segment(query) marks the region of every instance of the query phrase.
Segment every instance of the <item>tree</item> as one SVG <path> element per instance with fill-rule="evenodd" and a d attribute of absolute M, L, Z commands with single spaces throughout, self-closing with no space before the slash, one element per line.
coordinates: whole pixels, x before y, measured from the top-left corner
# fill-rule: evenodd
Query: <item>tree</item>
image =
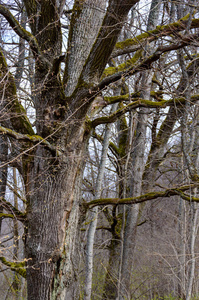
<path fill-rule="evenodd" d="M 75 1 L 71 18 L 68 43 L 68 49 L 64 58 L 62 54 L 62 38 L 60 18 L 63 13 L 65 1 L 54 2 L 50 1 L 34 2 L 24 1 L 28 22 L 31 32 L 27 31 L 21 26 L 8 9 L 5 4 L 0 6 L 0 12 L 6 19 L 17 35 L 28 42 L 34 58 L 35 69 L 34 80 L 34 106 L 36 114 L 35 126 L 36 134 L 17 96 L 16 85 L 2 51 L 1 52 L 1 96 L 3 100 L 1 111 L 6 111 L 6 121 L 2 120 L 1 132 L 9 136 L 11 141 L 18 140 L 18 169 L 23 178 L 25 187 L 27 203 L 27 213 L 24 221 L 26 230 L 25 235 L 25 250 L 27 262 L 27 275 L 28 299 L 77 299 L 76 279 L 78 228 L 80 214 L 80 185 L 84 162 L 84 157 L 90 129 L 86 117 L 89 107 L 98 90 L 103 88 L 103 84 L 99 86 L 100 78 L 114 47 L 126 17 L 130 9 L 137 1 L 128 1 L 110 1 L 106 11 L 106 1 Z M 63 79 L 60 73 L 60 66 L 63 59 L 65 64 Z"/>

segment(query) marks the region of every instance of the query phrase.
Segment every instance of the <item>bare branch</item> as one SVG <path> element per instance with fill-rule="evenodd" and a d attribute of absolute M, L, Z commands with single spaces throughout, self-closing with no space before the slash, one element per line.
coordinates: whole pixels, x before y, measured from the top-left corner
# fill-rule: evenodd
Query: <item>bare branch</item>
<path fill-rule="evenodd" d="M 43 57 L 42 53 L 37 42 L 36 38 L 29 32 L 23 28 L 11 13 L 5 6 L 1 5 L 0 6 L 0 14 L 2 14 L 6 19 L 9 23 L 10 25 L 17 34 L 18 35 L 22 38 L 26 40 L 29 44 L 32 51 L 35 57 L 39 58 L 40 62 L 42 63 L 42 67 L 47 66 L 45 67 L 49 67 L 50 65 L 49 61 Z"/>

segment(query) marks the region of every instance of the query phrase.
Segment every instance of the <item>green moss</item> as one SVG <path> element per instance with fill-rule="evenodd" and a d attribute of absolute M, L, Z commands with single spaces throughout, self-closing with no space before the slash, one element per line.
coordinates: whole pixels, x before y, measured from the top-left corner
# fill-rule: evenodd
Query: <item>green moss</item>
<path fill-rule="evenodd" d="M 0 257 L 0 261 L 5 265 L 9 267 L 10 267 L 11 270 L 16 272 L 22 276 L 22 277 L 26 278 L 26 269 L 24 268 L 25 266 L 25 261 L 18 263 L 20 262 L 10 262 L 5 259 L 5 257 Z"/>
<path fill-rule="evenodd" d="M 90 117 L 86 116 L 85 127 L 85 131 L 86 133 L 90 133 L 92 129 L 92 121 L 88 118 Z"/>
<path fill-rule="evenodd" d="M 122 227 L 123 221 L 123 214 L 118 214 L 117 217 L 117 223 L 115 227 L 115 231 L 118 237 L 120 237 Z"/>
<path fill-rule="evenodd" d="M 7 64 L 4 56 L 2 51 L 0 49 L 0 77 L 2 74 L 1 69 L 4 73 L 7 69 Z"/>
<path fill-rule="evenodd" d="M 118 42 L 115 46 L 115 49 L 120 49 L 122 50 L 127 48 L 127 50 L 130 46 L 134 46 L 138 45 L 138 47 L 141 43 L 142 42 L 147 42 L 145 41 L 149 38 L 153 40 L 157 39 L 158 38 L 160 34 L 165 35 L 167 35 L 172 34 L 173 30 L 179 29 L 179 31 L 184 29 L 184 26 L 182 28 L 182 25 L 185 25 L 189 18 L 190 13 L 184 17 L 176 22 L 171 23 L 166 25 L 160 25 L 155 28 L 155 29 L 145 32 L 144 32 L 132 39 L 128 39 L 122 42 Z M 196 19 L 192 20 L 191 28 L 198 28 L 199 24 L 199 19 Z"/>
<path fill-rule="evenodd" d="M 0 218 L 14 218 L 14 215 L 10 214 L 2 213 L 0 213 Z"/>
<path fill-rule="evenodd" d="M 138 50 L 132 58 L 128 60 L 124 63 L 121 64 L 116 67 L 110 67 L 106 69 L 105 70 L 103 73 L 102 78 L 115 74 L 115 73 L 123 71 L 129 68 L 130 67 L 134 66 L 139 59 L 141 58 L 143 50 Z"/>
<path fill-rule="evenodd" d="M 14 78 L 10 72 L 8 71 L 8 67 L 4 56 L 1 50 L 0 52 L 0 78 L 5 76 L 8 77 L 4 79 L 8 79 L 2 82 L 2 84 L 5 88 L 5 82 L 7 82 L 6 85 L 5 97 L 8 104 L 8 107 L 12 116 L 11 121 L 14 128 L 20 128 L 21 133 L 27 133 L 27 132 L 32 135 L 34 132 L 27 116 L 24 108 L 19 102 L 17 98 L 16 87 Z"/>
<path fill-rule="evenodd" d="M 34 135 L 34 131 L 26 114 L 26 112 L 23 106 L 19 103 L 17 99 L 16 99 L 14 103 L 14 112 L 16 112 L 16 118 L 13 118 L 13 123 L 18 122 L 19 120 L 20 124 L 21 132 L 23 133 L 27 133 L 31 135 Z"/>
<path fill-rule="evenodd" d="M 144 40 L 150 36 L 151 36 L 151 33 L 150 32 L 147 32 L 143 33 L 139 35 L 132 39 L 128 39 L 122 42 L 118 42 L 115 47 L 117 49 L 124 49 L 130 46 L 134 45 L 139 44 L 140 41 L 143 40 Z"/>
<path fill-rule="evenodd" d="M 109 143 L 110 146 L 113 150 L 115 152 L 118 154 L 120 153 L 119 148 L 112 142 Z"/>
<path fill-rule="evenodd" d="M 118 42 L 115 47 L 117 49 L 124 49 L 134 45 L 139 45 L 141 41 L 145 41 L 147 38 L 152 37 L 155 39 L 154 35 L 157 35 L 164 31 L 171 31 L 176 28 L 177 28 L 187 21 L 188 21 L 189 17 L 190 14 L 187 15 L 176 22 L 171 23 L 166 25 L 160 25 L 158 26 L 153 30 L 146 32 L 142 33 L 134 38 L 132 39 L 128 39 L 122 42 Z M 199 19 L 194 19 L 192 22 L 192 27 L 194 28 L 199 26 Z"/>
<path fill-rule="evenodd" d="M 153 108 L 161 107 L 161 108 L 165 107 L 168 102 L 167 100 L 163 100 L 159 102 L 155 101 L 154 103 L 154 101 L 141 99 L 140 102 L 144 104 L 148 107 Z"/>

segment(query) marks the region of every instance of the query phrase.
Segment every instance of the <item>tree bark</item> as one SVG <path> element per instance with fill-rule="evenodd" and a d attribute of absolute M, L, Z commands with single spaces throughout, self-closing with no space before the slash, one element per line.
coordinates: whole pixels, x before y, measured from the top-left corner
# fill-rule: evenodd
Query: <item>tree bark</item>
<path fill-rule="evenodd" d="M 81 156 L 84 156 L 84 145 L 80 150 L 67 153 L 67 158 L 65 157 L 56 165 L 53 160 L 49 155 L 42 147 L 38 147 L 36 153 L 37 159 L 35 159 L 34 164 L 29 163 L 28 165 L 31 169 L 30 174 L 30 179 L 26 183 L 26 192 L 28 200 L 27 215 L 28 229 L 26 235 L 26 256 L 28 261 L 27 268 L 28 299 L 77 299 L 78 295 L 77 273 L 78 267 L 78 244 L 79 206 L 80 196 L 79 191 L 83 167 Z"/>

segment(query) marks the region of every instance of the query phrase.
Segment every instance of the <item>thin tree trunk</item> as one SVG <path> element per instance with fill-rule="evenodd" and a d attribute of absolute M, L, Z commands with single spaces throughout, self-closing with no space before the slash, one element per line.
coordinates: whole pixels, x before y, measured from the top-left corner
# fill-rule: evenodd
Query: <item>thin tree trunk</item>
<path fill-rule="evenodd" d="M 19 47 L 18 60 L 16 66 L 15 83 L 17 89 L 19 88 L 22 77 L 23 72 L 24 68 L 25 52 L 25 40 L 20 37 L 19 38 Z M 24 29 L 26 28 L 26 22 L 27 18 L 25 9 L 23 7 L 22 11 L 21 20 L 21 24 Z"/>
<path fill-rule="evenodd" d="M 119 295 L 119 300 L 127 299 L 131 299 L 130 289 L 131 275 L 133 263 L 133 257 L 135 245 L 136 235 L 136 231 L 139 214 L 140 207 L 139 203 L 127 208 L 127 216 L 125 230 L 124 235 L 123 250 L 123 254 L 121 264 L 121 291 Z M 130 173 L 129 179 L 129 183 L 130 191 L 129 196 L 138 196 L 141 194 L 142 186 L 142 180 L 144 169 L 144 164 L 145 146 L 148 114 L 148 110 L 143 108 L 139 110 L 138 116 L 138 120 L 136 130 L 136 134 L 132 147 L 131 157 L 129 165 Z M 147 27 L 147 30 L 151 30 L 157 25 L 159 13 L 160 5 L 160 0 L 153 0 L 151 4 Z M 141 98 L 146 99 L 150 99 L 150 95 L 152 79 L 152 71 L 146 71 L 142 74 L 141 91 Z M 146 49 L 146 51 L 150 51 L 150 49 Z"/>
<path fill-rule="evenodd" d="M 97 223 L 98 211 L 98 207 L 96 206 L 92 211 L 91 215 L 91 219 L 90 223 L 87 237 L 86 256 L 86 274 L 85 283 L 84 296 L 84 300 L 90 300 L 91 296 L 92 286 L 93 264 L 93 250 L 94 240 Z M 101 194 L 102 184 L 104 174 L 107 155 L 109 145 L 109 141 L 111 130 L 111 124 L 107 124 L 109 125 L 106 125 L 105 134 L 103 144 L 102 153 L 99 168 L 97 179 L 96 178 L 95 197 L 96 199 L 100 198 Z M 111 112 L 115 112 L 117 107 L 117 103 L 113 105 Z"/>
<path fill-rule="evenodd" d="M 193 286 L 195 274 L 196 259 L 195 248 L 195 244 L 198 230 L 199 222 L 198 218 L 199 208 L 197 203 L 190 203 L 191 214 L 192 220 L 191 219 L 190 235 L 191 233 L 190 242 L 190 269 L 188 274 L 187 291 L 186 296 L 186 300 L 191 300 L 193 290 Z M 194 129 L 194 133 L 192 132 L 190 150 L 194 157 L 194 164 L 196 168 L 197 172 L 199 168 L 199 155 L 196 150 L 192 151 L 194 146 L 194 149 L 198 149 L 199 141 L 198 143 L 199 134 L 198 125 L 196 122 L 195 126 L 196 126 Z M 194 190 L 193 196 L 196 197 L 198 190 L 196 187 Z M 197 109 L 196 107 L 197 111 L 198 113 L 198 107 Z"/>
<path fill-rule="evenodd" d="M 178 297 L 182 298 L 183 299 L 185 298 L 186 282 L 186 223 L 186 210 L 184 201 L 180 198 L 179 203 L 179 224 L 178 228 L 179 232 L 179 267 L 178 276 L 179 280 L 178 285 Z"/>
<path fill-rule="evenodd" d="M 17 219 L 14 219 L 13 222 L 14 240 L 13 246 L 14 246 L 13 256 L 13 260 L 16 261 L 18 261 L 19 249 L 19 234 L 18 223 Z M 20 275 L 16 272 L 14 272 L 13 289 L 14 287 L 15 293 L 15 299 L 18 300 L 20 299 L 20 292 L 21 280 Z M 17 188 L 17 179 L 16 170 L 17 169 L 13 168 L 13 175 L 14 191 L 16 191 L 16 193 L 14 193 L 14 206 L 17 210 L 18 209 L 18 205 Z"/>
<path fill-rule="evenodd" d="M 0 200 L 2 196 L 2 198 L 5 198 L 6 187 L 7 181 L 7 177 L 8 165 L 4 165 L 6 166 L 0 168 Z M 8 140 L 7 136 L 1 135 L 0 136 L 0 162 L 4 163 L 6 161 L 8 153 Z M 0 217 L 0 233 L 1 235 L 2 225 L 2 217 Z M 3 207 L 0 202 L 0 213 L 3 213 Z"/>
<path fill-rule="evenodd" d="M 3 162 L 7 161 L 8 149 L 8 140 L 7 136 L 1 135 L 0 136 L 0 164 L 5 163 Z M 5 196 L 7 180 L 8 165 L 4 165 L 6 166 L 0 168 L 0 199 L 1 201 L 1 197 L 4 198 Z M 2 49 L 3 42 L 2 37 L 2 29 L 0 29 L 0 40 L 1 46 L 0 44 L 0 49 Z M 2 222 L 3 220 L 1 216 L 0 219 L 0 234 L 1 236 L 2 226 Z M 3 207 L 0 202 L 0 213 L 3 213 Z M 3 110 L 3 106 L 1 102 L 0 109 L 1 112 Z M 0 18 L 0 26 L 2 22 L 2 15 Z M 2 125 L 1 122 L 0 125 Z"/>
<path fill-rule="evenodd" d="M 188 277 L 187 291 L 186 296 L 186 300 L 191 300 L 193 287 L 194 280 L 195 274 L 196 257 L 195 250 L 195 243 L 197 235 L 198 227 L 198 204 L 196 203 L 191 203 L 192 217 L 191 232 L 190 251 L 190 257 L 191 263 L 189 272 Z M 196 193 L 197 192 L 193 193 L 196 194 Z"/>
<path fill-rule="evenodd" d="M 138 119 L 136 130 L 136 136 L 134 141 L 132 145 L 132 149 L 131 156 L 129 164 L 129 180 L 128 184 L 130 188 L 129 196 L 139 196 L 141 193 L 142 183 L 142 179 L 144 168 L 145 143 L 146 139 L 146 134 L 147 124 L 148 114 L 147 116 L 148 109 L 143 108 L 139 110 Z M 124 235 L 123 255 L 122 259 L 121 276 L 121 290 L 120 299 L 130 299 L 130 289 L 131 275 L 133 263 L 133 256 L 135 245 L 137 223 L 139 214 L 139 204 L 137 204 L 127 208 L 127 214 L 126 225 Z M 150 95 L 152 75 L 151 71 L 143 73 L 142 82 L 141 84 L 142 88 L 141 97 L 147 99 Z"/>
<path fill-rule="evenodd" d="M 120 262 L 118 279 L 118 289 L 117 293 L 118 299 L 119 299 L 121 292 L 121 284 L 122 272 L 121 274 L 122 268 L 122 263 L 124 247 L 124 237 L 126 218 L 126 213 L 127 209 L 125 204 L 123 207 L 122 217 L 123 216 L 122 222 L 121 235 L 121 243 Z M 124 168 L 123 190 L 123 198 L 126 198 L 128 183 L 128 169 L 130 157 L 130 151 L 128 151 Z M 129 149 L 132 149 L 133 135 L 134 133 L 135 135 L 135 129 L 133 126 L 134 122 L 133 121 L 133 115 L 131 112 L 130 119 L 129 140 Z"/>
<path fill-rule="evenodd" d="M 103 294 L 103 299 L 116 299 L 117 297 L 120 286 L 120 271 L 122 252 L 122 244 L 124 227 L 123 224 L 125 224 L 125 206 L 114 206 L 112 210 L 111 227 L 111 235 L 112 233 L 111 241 L 109 247 L 109 258 L 108 265 L 106 271 L 106 275 L 104 283 Z M 119 198 L 125 197 L 125 188 L 126 190 L 125 181 L 125 163 L 127 160 L 125 155 L 127 143 L 128 136 L 127 135 L 127 127 L 125 115 L 118 120 L 118 146 L 120 150 L 120 155 L 118 159 L 118 165 L 119 189 L 118 193 Z"/>

